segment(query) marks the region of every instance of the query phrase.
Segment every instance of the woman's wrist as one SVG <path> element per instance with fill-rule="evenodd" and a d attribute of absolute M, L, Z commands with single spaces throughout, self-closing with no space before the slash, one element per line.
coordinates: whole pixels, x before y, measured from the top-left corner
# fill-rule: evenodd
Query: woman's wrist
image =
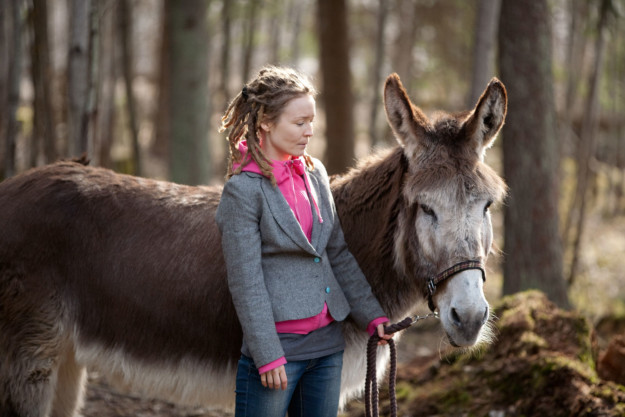
<path fill-rule="evenodd" d="M 391 321 L 386 317 L 384 316 L 375 319 L 371 321 L 367 327 L 367 331 L 369 334 L 371 336 L 376 333 L 377 327 L 380 323 L 381 324 Z"/>
<path fill-rule="evenodd" d="M 285 357 L 282 357 L 260 367 L 259 368 L 259 374 L 262 374 L 272 370 L 278 367 L 287 363 Z"/>

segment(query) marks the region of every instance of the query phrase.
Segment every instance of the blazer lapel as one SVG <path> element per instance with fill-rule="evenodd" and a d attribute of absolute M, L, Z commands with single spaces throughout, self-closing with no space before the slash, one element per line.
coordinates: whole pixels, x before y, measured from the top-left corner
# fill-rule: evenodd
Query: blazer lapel
<path fill-rule="evenodd" d="M 311 208 L 313 215 L 313 225 L 311 239 L 312 246 L 318 251 L 320 247 L 324 247 L 325 245 L 324 241 L 327 241 L 332 228 L 330 222 L 332 221 L 331 214 L 331 208 L 328 203 L 327 199 L 322 198 L 322 192 L 319 181 L 315 175 L 311 175 L 309 171 L 307 173 L 312 190 L 308 190 L 311 195 Z M 324 223 L 320 223 L 318 215 L 313 202 L 312 197 L 316 200 L 323 217 Z"/>
<path fill-rule="evenodd" d="M 308 240 L 295 216 L 292 211 L 283 195 L 278 187 L 273 187 L 269 181 L 262 181 L 261 186 L 273 216 L 276 222 L 284 232 L 287 235 L 299 246 L 303 249 L 311 253 L 316 254 L 315 249 Z M 314 224 L 313 226 L 313 237 L 314 235 Z"/>

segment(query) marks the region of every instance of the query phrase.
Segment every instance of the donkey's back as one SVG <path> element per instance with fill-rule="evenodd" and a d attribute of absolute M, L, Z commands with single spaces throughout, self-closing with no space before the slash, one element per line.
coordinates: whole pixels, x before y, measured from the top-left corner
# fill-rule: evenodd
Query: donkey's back
<path fill-rule="evenodd" d="M 97 367 L 129 384 L 184 402 L 228 401 L 233 395 L 233 368 L 241 342 L 241 332 L 227 287 L 225 267 L 214 217 L 221 189 L 206 187 L 192 187 L 116 174 L 109 170 L 88 167 L 76 162 L 62 162 L 31 171 L 0 183 L 0 416 L 46 416 L 54 409 L 53 415 L 72 415 L 82 397 L 86 365 Z"/>

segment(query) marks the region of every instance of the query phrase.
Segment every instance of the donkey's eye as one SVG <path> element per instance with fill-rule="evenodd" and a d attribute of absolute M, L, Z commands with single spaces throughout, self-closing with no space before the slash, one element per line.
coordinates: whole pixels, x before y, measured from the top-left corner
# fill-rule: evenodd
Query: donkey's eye
<path fill-rule="evenodd" d="M 493 202 L 492 201 L 488 201 L 485 206 L 484 209 L 484 214 L 486 214 L 489 210 L 489 209 L 491 206 Z"/>
<path fill-rule="evenodd" d="M 427 215 L 432 217 L 436 222 L 437 218 L 437 217 L 434 211 L 428 206 L 424 204 L 420 204 L 420 207 L 423 212 Z"/>

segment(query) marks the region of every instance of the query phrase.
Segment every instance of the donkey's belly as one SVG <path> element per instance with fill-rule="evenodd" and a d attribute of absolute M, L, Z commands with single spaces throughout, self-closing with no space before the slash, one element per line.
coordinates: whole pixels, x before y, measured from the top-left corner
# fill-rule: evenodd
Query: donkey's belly
<path fill-rule="evenodd" d="M 234 394 L 236 370 L 236 363 L 216 364 L 209 360 L 202 360 L 189 356 L 184 356 L 177 360 L 172 360 L 165 355 L 157 360 L 153 359 L 149 362 L 139 359 L 119 348 L 108 348 L 93 342 L 84 345 L 79 342 L 76 349 L 76 358 L 78 362 L 105 375 L 113 385 L 140 393 L 149 397 L 164 399 L 181 404 L 219 406 L 225 408 L 232 408 L 234 404 Z"/>

